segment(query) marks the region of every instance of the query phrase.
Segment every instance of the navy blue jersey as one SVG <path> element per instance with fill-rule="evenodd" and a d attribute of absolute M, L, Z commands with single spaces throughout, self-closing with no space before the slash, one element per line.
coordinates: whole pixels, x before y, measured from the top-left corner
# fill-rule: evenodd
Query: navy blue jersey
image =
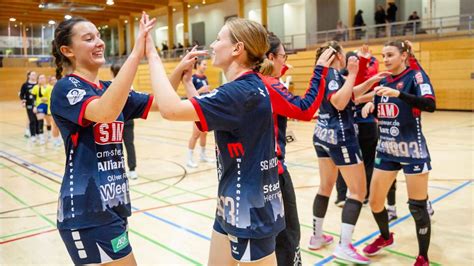
<path fill-rule="evenodd" d="M 318 118 L 313 137 L 314 141 L 328 147 L 338 147 L 346 145 L 351 145 L 358 142 L 356 132 L 354 125 L 354 116 L 353 109 L 354 105 L 351 99 L 343 111 L 339 111 L 330 102 L 331 97 L 339 90 L 341 89 L 345 81 L 340 72 L 330 67 L 325 82 L 326 86 L 324 96 L 320 108 Z"/>
<path fill-rule="evenodd" d="M 376 96 L 374 100 L 379 126 L 379 142 L 377 148 L 377 156 L 383 159 L 404 163 L 422 163 L 430 160 L 429 153 L 425 139 L 422 133 L 421 118 L 421 111 L 411 106 L 397 97 Z M 395 77 L 387 77 L 380 81 L 381 85 L 402 91 L 406 93 L 422 97 L 428 97 L 434 99 L 434 91 L 429 79 L 422 69 L 407 68 L 404 72 Z"/>
<path fill-rule="evenodd" d="M 319 107 L 323 98 L 325 85 L 324 80 L 329 69 L 322 66 L 315 66 L 312 77 L 309 83 L 308 89 L 303 97 L 293 95 L 278 79 L 270 77 L 262 77 L 270 93 L 274 115 L 275 133 L 277 136 L 277 154 L 279 161 L 279 174 L 282 174 L 287 168 L 285 163 L 286 143 L 286 135 L 287 121 L 288 117 L 300 120 L 309 121 L 313 118 L 315 113 Z"/>
<path fill-rule="evenodd" d="M 366 118 L 362 117 L 362 109 L 365 105 L 367 103 L 363 103 L 355 105 L 354 110 L 354 119 L 356 123 L 376 123 L 376 121 L 375 117 L 373 113 L 369 113 Z M 369 93 L 373 90 L 370 90 L 366 93 Z"/>
<path fill-rule="evenodd" d="M 204 86 L 208 86 L 209 84 L 206 76 L 205 75 L 193 74 L 192 77 L 192 81 L 197 91 L 198 90 Z"/>
<path fill-rule="evenodd" d="M 75 75 L 68 75 L 58 81 L 53 90 L 51 98 L 51 111 L 54 119 L 58 126 L 65 144 L 66 158 L 66 165 L 58 203 L 58 229 L 78 229 L 98 226 L 110 223 L 131 215 L 131 210 L 128 181 L 125 172 L 124 156 L 122 146 L 122 137 L 124 121 L 136 118 L 146 118 L 154 97 L 131 90 L 122 112 L 113 123 L 96 123 L 89 121 L 84 118 L 86 107 L 92 100 L 101 97 L 112 82 L 100 82 L 100 87 Z"/>
<path fill-rule="evenodd" d="M 273 132 L 272 110 L 269 93 L 260 78 L 254 72 L 248 72 L 238 78 L 234 81 L 223 85 L 208 94 L 195 97 L 191 99 L 200 120 L 197 125 L 201 131 L 214 130 L 216 145 L 218 184 L 218 201 L 216 215 L 217 221 L 227 233 L 242 238 L 262 238 L 274 235 L 281 231 L 285 226 L 283 205 L 277 170 L 278 162 L 275 151 L 275 136 Z"/>

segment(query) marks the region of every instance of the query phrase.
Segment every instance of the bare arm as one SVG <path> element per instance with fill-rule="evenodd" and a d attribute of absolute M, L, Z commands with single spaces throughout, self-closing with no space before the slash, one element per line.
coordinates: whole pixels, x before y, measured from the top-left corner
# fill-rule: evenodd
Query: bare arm
<path fill-rule="evenodd" d="M 87 106 L 85 111 L 84 118 L 90 121 L 105 123 L 109 123 L 114 121 L 122 111 L 128 97 L 129 91 L 132 85 L 140 60 L 144 56 L 145 42 L 145 37 L 150 30 L 154 27 L 155 21 L 154 19 L 150 21 L 145 20 L 145 14 L 142 14 L 142 18 L 140 21 L 140 27 L 138 36 L 131 54 L 126 61 L 110 86 L 104 94 L 99 98 L 92 100 Z"/>
<path fill-rule="evenodd" d="M 366 93 L 374 84 L 378 82 L 385 77 L 391 74 L 389 73 L 391 72 L 381 72 L 379 73 L 378 73 L 374 76 L 370 78 L 362 83 L 354 87 L 354 95 L 356 98 Z"/>
<path fill-rule="evenodd" d="M 347 68 L 349 73 L 341 89 L 336 92 L 330 99 L 331 104 L 338 110 L 342 110 L 346 107 L 352 96 L 353 92 L 353 88 L 357 74 L 358 68 L 358 61 L 356 57 L 353 56 L 349 58 Z"/>

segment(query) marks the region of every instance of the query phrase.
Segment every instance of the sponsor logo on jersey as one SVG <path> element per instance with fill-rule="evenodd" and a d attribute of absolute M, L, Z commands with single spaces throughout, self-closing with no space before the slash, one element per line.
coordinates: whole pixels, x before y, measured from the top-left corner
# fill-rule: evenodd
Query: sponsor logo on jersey
<path fill-rule="evenodd" d="M 419 85 L 420 87 L 421 94 L 422 96 L 427 95 L 431 95 L 433 94 L 431 88 L 430 84 L 424 83 Z"/>
<path fill-rule="evenodd" d="M 81 84 L 81 82 L 77 79 L 73 77 L 69 77 L 69 79 L 68 79 L 75 87 L 79 87 Z"/>
<path fill-rule="evenodd" d="M 121 121 L 114 121 L 116 122 L 108 123 L 96 123 L 94 126 L 94 133 L 95 143 L 101 145 L 114 144 L 118 144 L 122 143 L 124 123 Z"/>
<path fill-rule="evenodd" d="M 329 90 L 333 91 L 339 89 L 339 85 L 338 85 L 337 81 L 333 80 L 331 80 L 328 85 Z"/>
<path fill-rule="evenodd" d="M 66 96 L 68 100 L 70 105 L 74 105 L 81 101 L 84 97 L 86 94 L 85 90 L 81 89 L 73 89 L 69 91 Z"/>
<path fill-rule="evenodd" d="M 400 90 L 403 89 L 404 83 L 405 82 L 401 81 L 396 84 L 396 89 Z"/>
<path fill-rule="evenodd" d="M 390 133 L 393 137 L 397 137 L 399 135 L 399 131 L 398 127 L 391 127 L 390 129 Z"/>
<path fill-rule="evenodd" d="M 228 143 L 227 146 L 229 154 L 231 158 L 240 157 L 244 155 L 244 149 L 242 143 Z"/>
<path fill-rule="evenodd" d="M 397 117 L 399 113 L 399 109 L 397 105 L 393 103 L 379 103 L 378 106 L 378 117 L 381 118 L 395 118 Z"/>
<path fill-rule="evenodd" d="M 415 79 L 417 83 L 418 84 L 422 84 L 424 82 L 423 77 L 421 72 L 417 72 L 415 75 Z"/>

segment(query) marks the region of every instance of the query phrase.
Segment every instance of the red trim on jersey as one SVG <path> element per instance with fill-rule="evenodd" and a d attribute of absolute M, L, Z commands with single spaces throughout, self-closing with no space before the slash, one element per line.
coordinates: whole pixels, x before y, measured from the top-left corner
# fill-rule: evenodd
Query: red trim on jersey
<path fill-rule="evenodd" d="M 435 100 L 435 96 L 431 95 L 425 95 L 422 97 L 427 98 L 429 98 L 433 100 Z"/>
<path fill-rule="evenodd" d="M 410 71 L 414 69 L 411 69 L 413 68 L 407 67 L 403 72 L 399 74 L 395 77 L 390 76 L 388 77 L 387 78 L 387 82 L 391 83 L 396 81 L 403 77 L 405 75 Z"/>
<path fill-rule="evenodd" d="M 191 98 L 190 101 L 195 109 L 200 121 L 195 121 L 197 128 L 203 132 L 207 132 L 208 131 L 208 127 L 206 119 L 202 111 L 201 107 L 199 103 L 195 98 Z"/>
<path fill-rule="evenodd" d="M 409 59 L 409 64 L 410 68 L 414 69 L 415 70 L 421 70 L 421 69 L 418 62 L 414 56 L 410 56 Z"/>
<path fill-rule="evenodd" d="M 146 120 L 148 115 L 154 100 L 154 95 L 149 95 L 149 97 L 147 105 L 143 113 L 142 114 L 141 118 Z"/>
<path fill-rule="evenodd" d="M 75 132 L 77 133 L 71 134 L 71 140 L 73 144 L 74 147 L 77 147 L 78 145 L 79 132 Z"/>
<path fill-rule="evenodd" d="M 285 75 L 285 74 L 289 68 L 285 63 L 282 68 L 280 73 L 280 77 L 284 75 Z"/>
<path fill-rule="evenodd" d="M 91 121 L 88 120 L 84 118 L 85 113 L 87 105 L 93 100 L 100 98 L 99 96 L 93 96 L 84 101 L 81 107 L 80 113 L 78 119 L 78 124 L 83 127 L 90 125 Z"/>
<path fill-rule="evenodd" d="M 67 76 L 71 76 L 76 77 L 82 80 L 92 86 L 96 89 L 100 89 L 101 90 L 103 89 L 103 85 L 102 82 L 99 81 L 99 86 L 96 84 L 92 82 L 91 82 L 84 78 L 76 74 L 70 74 Z"/>
<path fill-rule="evenodd" d="M 327 100 L 330 101 L 332 97 L 337 91 L 335 92 L 330 93 L 327 97 Z"/>

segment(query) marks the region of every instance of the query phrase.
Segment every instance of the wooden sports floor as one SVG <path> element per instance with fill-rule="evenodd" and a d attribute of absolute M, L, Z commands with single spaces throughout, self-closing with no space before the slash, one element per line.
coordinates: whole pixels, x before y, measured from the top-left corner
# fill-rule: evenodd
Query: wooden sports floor
<path fill-rule="evenodd" d="M 165 122 L 158 113 L 150 113 L 148 120 L 137 121 L 135 131 L 139 179 L 130 182 L 133 211 L 130 221 L 130 240 L 139 265 L 206 265 L 216 202 L 215 198 L 217 185 L 215 165 L 202 162 L 197 169 L 188 169 L 184 166 L 188 138 L 191 133 L 191 122 Z M 0 265 L 24 265 L 31 264 L 54 265 L 72 265 L 71 261 L 56 229 L 56 206 L 65 157 L 63 147 L 56 148 L 50 143 L 42 146 L 30 143 L 23 135 L 26 122 L 26 113 L 17 102 L 0 102 Z M 429 144 L 433 169 L 430 176 L 429 193 L 435 212 L 432 221 L 432 235 L 429 255 L 433 265 L 474 265 L 473 182 L 474 114 L 467 112 L 447 112 L 439 111 L 432 114 L 423 114 L 423 130 Z M 317 252 L 308 251 L 307 245 L 312 229 L 312 203 L 319 184 L 318 165 L 311 141 L 314 123 L 300 122 L 289 122 L 289 128 L 296 136 L 297 141 L 288 145 L 287 161 L 296 190 L 302 235 L 301 244 L 304 265 L 335 264 L 331 255 L 334 244 Z M 414 224 L 407 207 L 407 196 L 404 178 L 400 173 L 398 177 L 397 204 L 399 220 L 390 223 L 395 234 L 396 246 L 373 258 L 373 265 L 412 265 L 417 254 L 417 246 Z M 354 243 L 357 248 L 362 248 L 378 234 L 376 224 L 373 219 L 369 207 L 364 206 L 354 234 Z M 340 228 L 341 209 L 333 205 L 335 192 L 332 196 L 324 228 L 328 234 L 338 235 Z M 213 138 L 212 132 L 208 137 L 208 154 L 212 156 Z"/>

